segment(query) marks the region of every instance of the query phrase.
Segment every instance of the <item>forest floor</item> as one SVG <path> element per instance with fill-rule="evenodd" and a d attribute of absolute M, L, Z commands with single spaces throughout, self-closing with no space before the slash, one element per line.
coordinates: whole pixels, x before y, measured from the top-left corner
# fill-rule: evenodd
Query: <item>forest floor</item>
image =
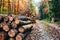
<path fill-rule="evenodd" d="M 27 36 L 26 40 L 60 40 L 60 31 L 59 33 L 60 29 L 59 31 L 60 27 L 59 29 L 58 25 L 49 23 L 47 22 L 36 20 L 36 24 L 33 24 L 33 29 L 29 35 Z"/>

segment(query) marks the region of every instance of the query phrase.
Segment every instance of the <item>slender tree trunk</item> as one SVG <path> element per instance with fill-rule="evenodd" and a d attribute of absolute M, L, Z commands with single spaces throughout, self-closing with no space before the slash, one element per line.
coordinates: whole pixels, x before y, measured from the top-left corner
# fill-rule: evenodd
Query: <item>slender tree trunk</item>
<path fill-rule="evenodd" d="M 8 0 L 8 14 L 10 14 L 10 0 Z"/>
<path fill-rule="evenodd" d="M 0 14 L 1 12 L 1 8 L 2 2 L 1 4 L 2 0 L 0 0 Z"/>
<path fill-rule="evenodd" d="M 18 15 L 20 12 L 20 0 L 18 0 Z"/>
<path fill-rule="evenodd" d="M 3 0 L 1 0 L 1 14 L 2 14 L 3 2 Z"/>
<path fill-rule="evenodd" d="M 14 0 L 11 1 L 13 1 L 12 4 L 12 12 L 14 15 Z"/>
<path fill-rule="evenodd" d="M 16 14 L 15 3 L 16 5 L 16 0 L 14 0 L 14 14 Z"/>

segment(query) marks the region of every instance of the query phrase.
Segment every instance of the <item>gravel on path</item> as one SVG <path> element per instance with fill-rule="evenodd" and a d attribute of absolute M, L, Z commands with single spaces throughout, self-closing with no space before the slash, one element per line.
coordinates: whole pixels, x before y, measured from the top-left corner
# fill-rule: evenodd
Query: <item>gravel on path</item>
<path fill-rule="evenodd" d="M 40 21 L 36 21 L 36 24 L 33 25 L 33 29 L 29 35 L 27 36 L 26 40 L 54 40 L 54 38 L 48 33 L 50 32 L 45 31 L 48 29 L 44 27 L 46 26 L 44 24 L 39 22 Z"/>

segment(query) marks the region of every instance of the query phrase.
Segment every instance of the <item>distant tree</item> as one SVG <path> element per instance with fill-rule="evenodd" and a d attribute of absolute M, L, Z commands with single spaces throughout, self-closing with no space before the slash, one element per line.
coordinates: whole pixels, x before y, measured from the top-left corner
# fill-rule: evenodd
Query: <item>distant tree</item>
<path fill-rule="evenodd" d="M 41 19 L 45 19 L 48 18 L 49 8 L 47 7 L 49 7 L 47 3 L 44 4 L 44 2 L 42 2 L 39 8 L 40 8 L 39 11 L 41 15 L 40 17 Z"/>
<path fill-rule="evenodd" d="M 53 8 L 52 7 L 51 12 L 53 12 L 56 18 L 57 16 L 59 19 L 60 15 L 60 10 L 59 1 L 57 0 L 52 0 L 52 3 L 51 4 Z"/>
<path fill-rule="evenodd" d="M 49 18 L 51 22 L 52 18 L 60 18 L 60 8 L 58 0 L 52 0 L 50 4 L 48 5 L 50 5 L 49 9 L 50 7 Z"/>
<path fill-rule="evenodd" d="M 36 16 L 35 6 L 33 2 L 32 1 L 32 0 L 30 2 L 30 11 L 32 15 Z"/>

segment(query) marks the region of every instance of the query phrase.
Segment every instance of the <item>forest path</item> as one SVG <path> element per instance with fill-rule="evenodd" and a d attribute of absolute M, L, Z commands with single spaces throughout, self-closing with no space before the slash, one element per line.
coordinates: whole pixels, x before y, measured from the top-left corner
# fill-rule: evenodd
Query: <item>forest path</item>
<path fill-rule="evenodd" d="M 29 35 L 27 36 L 26 40 L 55 40 L 51 35 L 49 31 L 48 30 L 48 29 L 44 23 L 37 20 L 36 22 L 37 23 L 33 25 L 33 29 Z"/>

